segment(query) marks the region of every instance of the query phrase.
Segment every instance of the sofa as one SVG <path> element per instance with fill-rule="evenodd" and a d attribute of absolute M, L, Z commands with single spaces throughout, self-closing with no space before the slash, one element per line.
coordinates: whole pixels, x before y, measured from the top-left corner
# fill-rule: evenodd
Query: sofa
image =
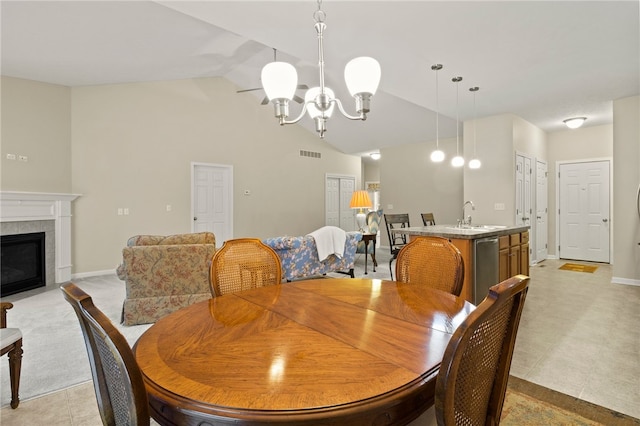
<path fill-rule="evenodd" d="M 122 252 L 123 258 L 122 264 L 116 270 L 118 277 L 125 282 L 126 294 L 123 305 L 121 321 L 125 325 L 152 323 L 164 316 L 181 308 L 212 297 L 208 275 L 210 262 L 216 250 L 214 233 L 206 232 L 201 233 L 181 234 L 168 236 L 142 235 L 131 237 Z"/>
<path fill-rule="evenodd" d="M 354 277 L 354 266 L 357 244 L 362 238 L 362 234 L 358 232 L 347 232 L 343 257 L 339 258 L 334 254 L 323 260 L 319 260 L 315 240 L 311 235 L 291 237 L 287 236 L 268 238 L 262 241 L 276 251 L 281 260 L 283 271 L 283 279 L 290 281 L 298 279 L 324 275 L 331 272 L 340 272 Z"/>

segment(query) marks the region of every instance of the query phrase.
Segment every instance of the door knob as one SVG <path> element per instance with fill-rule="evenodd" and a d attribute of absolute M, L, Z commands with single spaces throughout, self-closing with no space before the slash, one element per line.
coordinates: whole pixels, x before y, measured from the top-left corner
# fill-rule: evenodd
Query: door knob
<path fill-rule="evenodd" d="M 541 216 L 537 216 L 537 219 L 541 219 Z"/>
<path fill-rule="evenodd" d="M 605 218 L 601 220 L 606 223 L 607 221 L 608 223 L 608 219 Z"/>
<path fill-rule="evenodd" d="M 194 217 L 193 220 L 196 221 L 197 219 L 197 217 Z"/>

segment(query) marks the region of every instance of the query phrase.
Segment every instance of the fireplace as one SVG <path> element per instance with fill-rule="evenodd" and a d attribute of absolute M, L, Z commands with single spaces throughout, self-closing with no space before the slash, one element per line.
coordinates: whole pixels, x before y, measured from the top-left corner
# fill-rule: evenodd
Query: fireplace
<path fill-rule="evenodd" d="M 36 288 L 45 286 L 46 281 L 45 256 L 45 232 L 10 235 L 0 237 L 0 258 L 1 271 L 0 294 L 4 296 Z"/>
<path fill-rule="evenodd" d="M 4 236 L 45 232 L 45 249 L 45 265 L 43 277 L 46 286 L 53 288 L 58 284 L 69 281 L 71 277 L 71 202 L 77 198 L 78 194 L 45 193 L 6 191 L 0 191 L 0 235 L 3 240 Z"/>

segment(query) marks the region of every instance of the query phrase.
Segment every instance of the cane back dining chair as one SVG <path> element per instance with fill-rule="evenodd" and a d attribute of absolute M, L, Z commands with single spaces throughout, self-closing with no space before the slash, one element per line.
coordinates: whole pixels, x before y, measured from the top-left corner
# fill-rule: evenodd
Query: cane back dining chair
<path fill-rule="evenodd" d="M 442 426 L 465 425 L 499 425 L 518 327 L 528 287 L 529 278 L 523 275 L 516 275 L 490 288 L 488 295 L 466 319 L 457 328 L 447 346 L 436 381 L 435 410 L 437 423 Z"/>
<path fill-rule="evenodd" d="M 389 242 L 391 258 L 389 262 L 389 266 L 391 278 L 393 281 L 393 271 L 391 266 L 394 259 L 396 259 L 399 252 L 407 243 L 408 238 L 406 234 L 400 234 L 393 231 L 397 229 L 410 227 L 409 214 L 384 214 L 385 223 Z"/>
<path fill-rule="evenodd" d="M 233 292 L 271 285 L 281 284 L 282 278 L 282 268 L 280 259 L 275 251 L 258 239 L 252 238 L 240 238 L 226 241 L 220 249 L 216 251 L 212 259 L 209 273 L 212 296 L 214 297 Z"/>
<path fill-rule="evenodd" d="M 14 409 L 18 407 L 19 403 L 19 388 L 22 356 L 23 352 L 22 347 L 22 336 L 21 331 L 17 328 L 7 328 L 7 311 L 14 306 L 8 302 L 0 302 L 0 356 L 8 353 L 9 367 L 9 373 L 11 389 L 11 399 L 10 406 Z"/>
<path fill-rule="evenodd" d="M 419 283 L 435 289 L 445 291 L 459 297 L 462 289 L 464 277 L 464 264 L 460 251 L 447 238 L 426 236 L 415 237 L 398 252 L 396 264 L 396 280 L 408 283 Z"/>
<path fill-rule="evenodd" d="M 424 226 L 429 226 L 436 225 L 435 219 L 433 213 L 422 213 L 421 216 L 423 223 Z"/>
<path fill-rule="evenodd" d="M 111 426 L 146 426 L 150 424 L 150 419 L 147 394 L 142 375 L 129 344 L 124 337 L 114 326 L 107 316 L 95 307 L 91 297 L 73 283 L 67 283 L 61 286 L 65 300 L 71 304 L 78 318 L 88 354 L 99 411 L 104 425 Z"/>

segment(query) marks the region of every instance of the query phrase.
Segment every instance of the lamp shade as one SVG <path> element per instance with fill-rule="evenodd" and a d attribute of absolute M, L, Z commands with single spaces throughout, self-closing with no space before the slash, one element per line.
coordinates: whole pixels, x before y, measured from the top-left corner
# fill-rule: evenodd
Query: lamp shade
<path fill-rule="evenodd" d="M 370 57 L 359 57 L 353 59 L 346 64 L 344 74 L 345 82 L 350 93 L 353 96 L 360 93 L 367 93 L 374 95 L 378 87 L 381 76 L 381 69 L 378 61 Z"/>
<path fill-rule="evenodd" d="M 317 107 L 315 103 L 308 103 L 307 106 L 307 111 L 310 118 L 314 119 L 317 117 L 322 115 L 322 111 Z M 305 94 L 305 103 L 313 100 L 319 95 L 321 90 L 320 87 L 311 87 Z M 325 112 L 325 117 L 331 117 L 335 105 L 336 104 L 332 102 Z M 329 99 L 335 99 L 335 95 L 332 89 L 325 87 L 325 93 Z"/>
<path fill-rule="evenodd" d="M 262 85 L 269 100 L 278 99 L 286 99 L 291 100 L 294 96 L 297 85 L 297 73 L 295 69 L 291 64 L 284 62 L 271 62 L 263 67 L 261 74 Z"/>
<path fill-rule="evenodd" d="M 359 190 L 353 192 L 349 207 L 352 208 L 360 208 L 358 209 L 367 208 L 372 208 L 372 203 L 368 194 L 367 190 Z"/>

